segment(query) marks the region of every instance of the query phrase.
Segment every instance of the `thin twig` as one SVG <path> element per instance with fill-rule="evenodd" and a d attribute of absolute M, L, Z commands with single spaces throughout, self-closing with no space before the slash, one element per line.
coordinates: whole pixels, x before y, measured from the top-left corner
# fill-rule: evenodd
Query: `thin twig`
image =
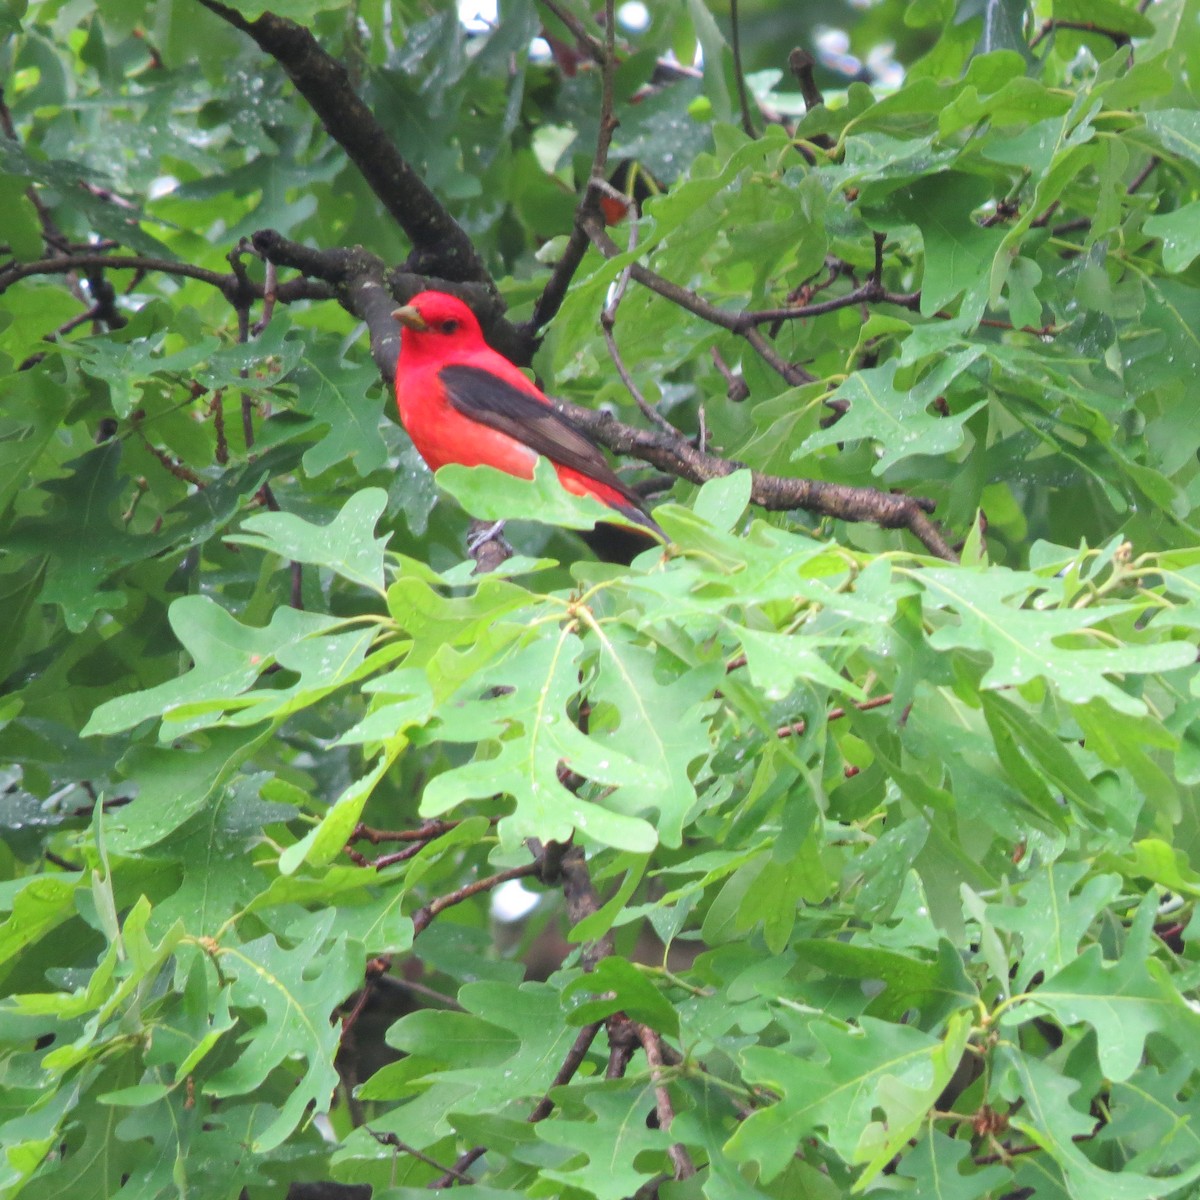
<path fill-rule="evenodd" d="M 663 1045 L 661 1035 L 643 1024 L 635 1023 L 637 1035 L 645 1053 L 655 1087 L 656 1107 L 659 1128 L 665 1132 L 670 1129 L 674 1116 L 674 1110 L 667 1087 L 662 1081 L 663 1069 Z M 684 1146 L 679 1143 L 672 1143 L 668 1149 L 668 1153 L 675 1167 L 676 1181 L 688 1178 L 696 1173 L 696 1168 Z"/>
<path fill-rule="evenodd" d="M 542 1 L 572 32 L 581 46 L 587 47 L 592 58 L 600 64 L 602 72 L 601 107 L 596 144 L 587 182 L 574 214 L 572 231 L 563 253 L 546 283 L 525 329 L 531 336 L 542 328 L 557 314 L 566 296 L 569 285 L 580 265 L 590 242 L 587 230 L 588 220 L 601 219 L 596 186 L 604 183 L 608 156 L 613 134 L 619 123 L 614 115 L 615 17 L 613 0 L 606 0 L 605 39 L 603 45 L 585 30 L 574 16 L 551 1 Z"/>
<path fill-rule="evenodd" d="M 603 181 L 613 132 L 618 127 L 613 115 L 612 63 L 615 54 L 612 12 L 608 14 L 604 47 L 584 30 L 572 14 L 545 0 L 547 8 L 570 29 L 581 46 L 589 47 L 593 57 L 601 66 L 600 122 L 587 183 L 576 209 L 570 236 L 534 307 L 526 329 L 531 337 L 549 322 L 563 305 L 571 281 L 590 245 L 587 229 L 587 218 L 599 216 L 599 203 L 594 190 L 595 181 Z"/>
<path fill-rule="evenodd" d="M 368 860 L 362 856 L 357 856 L 361 860 L 360 865 L 367 866 L 379 871 L 398 863 L 410 860 L 421 852 L 427 843 L 419 842 L 408 846 L 403 850 L 379 856 L 373 860 Z"/>
<path fill-rule="evenodd" d="M 750 394 L 750 390 L 743 376 L 728 366 L 717 347 L 713 346 L 710 351 L 715 367 L 725 380 L 727 385 L 726 397 L 732 402 L 739 403 L 747 399 Z"/>
<path fill-rule="evenodd" d="M 752 117 L 750 104 L 744 75 L 740 43 L 738 0 L 730 0 L 731 44 L 735 75 L 741 111 L 742 126 L 745 133 L 752 138 L 757 136 L 756 130 Z"/>
<path fill-rule="evenodd" d="M 565 7 L 552 0 L 539 0 L 571 33 L 575 37 L 578 47 L 583 54 L 598 63 L 602 63 L 606 50 L 605 43 L 588 31 L 581 21 Z"/>
<path fill-rule="evenodd" d="M 710 303 L 692 291 L 665 279 L 636 261 L 628 267 L 631 277 L 658 294 L 707 321 L 738 334 L 746 339 L 766 362 L 792 386 L 815 381 L 816 377 L 798 365 L 789 363 L 770 346 L 743 314 L 731 313 Z M 593 242 L 607 259 L 624 253 L 599 223 L 593 220 L 588 223 L 588 230 Z"/>
<path fill-rule="evenodd" d="M 408 992 L 432 1000 L 449 1008 L 456 1011 L 463 1011 L 463 1006 L 454 997 L 419 982 L 407 978 L 399 979 L 393 976 L 385 974 L 376 979 L 376 986 L 396 990 L 398 994 Z"/>
<path fill-rule="evenodd" d="M 546 1093 L 527 1117 L 527 1123 L 536 1123 L 546 1118 L 554 1110 L 554 1102 L 548 1093 L 555 1088 L 567 1084 L 574 1076 L 587 1054 L 602 1024 L 596 1021 L 582 1028 Z M 458 1174 L 464 1171 L 486 1152 L 486 1147 L 478 1146 L 460 1156 L 450 1170 L 439 1179 L 430 1184 L 430 1188 L 445 1188 L 451 1186 Z"/>
<path fill-rule="evenodd" d="M 625 364 L 615 341 L 614 328 L 618 308 L 624 296 L 630 277 L 628 266 L 620 275 L 613 285 L 609 299 L 600 316 L 600 323 L 607 348 L 621 379 L 644 416 L 661 429 L 672 435 L 677 435 L 681 432 L 658 412 L 657 408 L 646 400 Z M 628 250 L 632 252 L 636 248 L 638 235 L 638 222 L 631 219 Z"/>
<path fill-rule="evenodd" d="M 1044 21 L 1039 31 L 1029 43 L 1029 49 L 1033 50 L 1050 34 L 1060 29 L 1094 34 L 1108 38 L 1117 47 L 1129 46 L 1132 42 L 1131 36 L 1126 32 L 1101 26 L 1093 22 L 1058 19 L 1051 18 Z"/>
<path fill-rule="evenodd" d="M 214 393 L 209 406 L 208 414 L 212 419 L 215 438 L 215 461 L 221 466 L 227 465 L 229 461 L 229 452 L 224 419 L 224 388 L 218 388 Z"/>
<path fill-rule="evenodd" d="M 597 144 L 590 177 L 593 181 L 604 179 L 608 154 L 613 134 L 619 123 L 615 116 L 615 89 L 614 84 L 616 64 L 615 35 L 616 22 L 615 9 L 615 0 L 605 0 L 604 56 L 601 66 L 602 77 L 601 106 Z"/>
<path fill-rule="evenodd" d="M 448 1167 L 404 1142 L 395 1134 L 390 1132 L 382 1133 L 365 1126 L 368 1133 L 380 1144 L 409 1155 L 428 1165 L 461 1183 L 470 1184 L 476 1182 L 456 1166 Z"/>
<path fill-rule="evenodd" d="M 414 937 L 424 931 L 435 917 L 448 908 L 458 904 L 482 892 L 489 891 L 508 881 L 537 875 L 540 870 L 540 865 L 537 861 L 506 870 L 486 878 L 468 884 L 421 907 L 413 915 Z"/>
<path fill-rule="evenodd" d="M 1142 185 L 1154 171 L 1161 161 L 1157 155 L 1153 155 L 1148 161 L 1145 166 L 1134 178 L 1127 187 L 1126 191 L 1127 195 L 1132 195 L 1138 191 Z"/>
<path fill-rule="evenodd" d="M 890 704 L 894 699 L 894 693 L 884 695 L 853 704 L 851 709 L 859 711 L 867 711 Z M 807 723 L 802 720 L 779 727 L 776 731 L 776 737 L 781 738 L 803 735 L 807 727 Z M 826 713 L 826 722 L 844 718 L 850 710 L 843 707 L 837 707 Z M 740 665 L 744 665 L 744 659 Z"/>
<path fill-rule="evenodd" d="M 574 1075 L 578 1069 L 602 1026 L 602 1022 L 593 1022 L 582 1028 L 546 1094 L 526 1119 L 530 1123 L 535 1123 L 545 1118 L 554 1109 L 554 1102 L 548 1093 L 552 1088 L 565 1085 Z"/>
<path fill-rule="evenodd" d="M 263 304 L 260 318 L 253 327 L 252 332 L 254 336 L 260 335 L 266 328 L 272 318 L 277 296 L 278 281 L 276 265 L 268 260 L 265 264 L 265 276 L 263 286 Z"/>
<path fill-rule="evenodd" d="M 624 362 L 615 341 L 611 322 L 602 316 L 601 323 L 606 345 L 619 376 L 640 410 L 647 418 L 664 431 L 677 436 L 681 432 L 658 412 L 657 408 L 645 399 Z"/>
<path fill-rule="evenodd" d="M 740 314 L 740 320 L 752 325 L 767 324 L 775 321 L 804 319 L 827 314 L 843 308 L 856 306 L 865 303 L 887 303 L 913 311 L 920 311 L 921 291 L 901 293 L 887 291 L 872 278 L 846 294 L 826 300 L 802 305 L 751 311 Z"/>
<path fill-rule="evenodd" d="M 369 841 L 374 845 L 395 841 L 418 841 L 425 842 L 449 832 L 461 822 L 455 821 L 428 820 L 416 829 L 395 831 L 379 830 L 361 823 L 355 827 L 348 840 L 352 842 L 359 840 Z"/>
<path fill-rule="evenodd" d="M 608 1037 L 610 1052 L 605 1072 L 605 1079 L 623 1078 L 630 1062 L 640 1043 L 637 1029 L 634 1022 L 622 1013 L 616 1013 L 608 1020 Z"/>
<path fill-rule="evenodd" d="M 232 298 L 241 286 L 235 275 L 221 273 L 176 260 L 134 255 L 115 255 L 103 253 L 87 252 L 10 264 L 0 270 L 0 294 L 19 280 L 39 275 L 84 272 L 97 268 L 146 272 L 157 272 L 195 279 L 208 283 L 222 291 L 228 298 Z M 335 295 L 333 288 L 321 280 L 297 279 L 279 287 L 275 295 L 279 301 L 287 303 L 303 299 L 332 299 Z M 255 298 L 262 296 L 262 286 L 250 282 Z"/>

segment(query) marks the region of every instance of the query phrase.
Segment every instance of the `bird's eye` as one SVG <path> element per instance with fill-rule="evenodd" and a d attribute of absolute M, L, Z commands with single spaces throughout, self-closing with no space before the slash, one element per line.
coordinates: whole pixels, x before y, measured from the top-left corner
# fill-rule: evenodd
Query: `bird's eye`
<path fill-rule="evenodd" d="M 440 323 L 440 331 L 445 334 L 454 334 L 459 328 L 459 321 L 452 319 L 447 319 Z"/>

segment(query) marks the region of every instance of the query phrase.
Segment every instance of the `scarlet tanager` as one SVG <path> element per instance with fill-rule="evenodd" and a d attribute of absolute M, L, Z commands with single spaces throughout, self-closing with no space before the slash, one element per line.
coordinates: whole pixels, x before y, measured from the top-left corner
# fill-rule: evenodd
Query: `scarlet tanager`
<path fill-rule="evenodd" d="M 648 547 L 661 530 L 647 512 L 641 497 L 616 475 L 592 439 L 557 410 L 541 390 L 513 363 L 485 343 L 477 317 L 463 301 L 446 293 L 425 290 L 392 314 L 403 328 L 395 382 L 400 421 L 431 470 L 453 463 L 467 466 L 486 465 L 522 478 L 532 478 L 539 455 L 550 460 L 563 487 L 574 495 L 594 497 L 642 528 L 638 530 L 603 524 L 585 537 L 601 557 L 628 562 L 635 554 Z"/>

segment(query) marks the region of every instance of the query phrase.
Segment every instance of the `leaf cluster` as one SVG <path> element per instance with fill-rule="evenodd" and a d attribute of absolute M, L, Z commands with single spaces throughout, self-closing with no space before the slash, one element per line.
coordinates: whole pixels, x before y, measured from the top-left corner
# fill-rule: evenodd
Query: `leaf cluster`
<path fill-rule="evenodd" d="M 240 239 L 268 227 L 294 246 L 363 246 L 391 265 L 419 251 L 285 77 L 216 5 L 138 1 L 89 9 L 38 2 L 0 19 L 6 84 L 0 107 L 0 607 L 0 1190 L 23 1196 L 272 1196 L 322 1180 L 397 1198 L 470 1181 L 482 1196 L 834 1197 L 865 1190 L 948 1197 L 1186 1197 L 1199 1179 L 1197 955 L 1188 927 L 1199 890 L 1199 430 L 1191 396 L 1200 362 L 1200 182 L 1193 3 L 881 4 L 851 34 L 857 52 L 889 33 L 906 73 L 893 86 L 817 75 L 825 102 L 808 104 L 779 67 L 738 76 L 730 11 L 672 3 L 606 60 L 605 30 L 582 3 L 506 3 L 495 27 L 470 34 L 452 5 L 288 3 L 268 11 L 307 26 L 470 241 L 519 320 L 535 309 L 554 263 L 581 236 L 572 282 L 533 363 L 560 396 L 635 425 L 659 417 L 642 459 L 701 462 L 654 502 L 667 539 L 624 569 L 583 558 L 572 532 L 598 518 L 541 471 L 530 484 L 451 467 L 432 480 L 397 426 L 348 286 L 257 261 Z M 612 159 L 637 158 L 656 184 L 626 224 L 587 234 L 586 177 L 608 132 Z M 463 560 L 464 514 L 511 516 L 516 555 L 485 576 Z M 778 60 L 790 6 L 764 4 L 741 27 L 746 63 Z M 894 493 L 932 509 L 954 562 L 882 512 Z M 514 921 L 501 903 L 520 879 L 529 911 Z M 789 512 L 772 480 L 810 487 Z"/>

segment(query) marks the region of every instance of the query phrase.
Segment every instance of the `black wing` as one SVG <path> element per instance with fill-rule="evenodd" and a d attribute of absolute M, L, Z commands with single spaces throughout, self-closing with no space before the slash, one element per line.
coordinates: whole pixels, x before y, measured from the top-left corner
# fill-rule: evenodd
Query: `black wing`
<path fill-rule="evenodd" d="M 596 444 L 567 418 L 550 405 L 542 403 L 485 369 L 464 365 L 449 365 L 437 372 L 450 404 L 463 415 L 498 430 L 527 445 L 541 455 L 560 465 L 573 469 L 613 489 L 626 499 L 632 511 L 626 514 L 640 523 L 658 528 L 646 514 L 643 499 L 617 476 Z"/>

